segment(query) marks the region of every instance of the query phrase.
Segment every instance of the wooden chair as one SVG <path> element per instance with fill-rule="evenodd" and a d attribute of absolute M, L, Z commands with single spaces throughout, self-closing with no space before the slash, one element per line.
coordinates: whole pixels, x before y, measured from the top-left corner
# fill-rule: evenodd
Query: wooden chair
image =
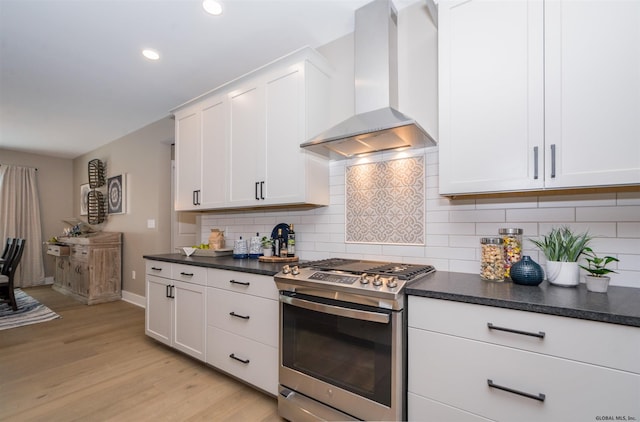
<path fill-rule="evenodd" d="M 2 268 L 10 253 L 15 244 L 16 239 L 9 237 L 8 237 L 6 241 L 5 247 L 0 258 L 0 272 Z"/>
<path fill-rule="evenodd" d="M 9 251 L 2 268 L 0 271 L 0 293 L 7 298 L 0 301 L 4 302 L 8 302 L 14 311 L 18 310 L 14 292 L 14 277 L 23 253 L 26 241 L 25 239 L 16 239 L 13 246 Z"/>

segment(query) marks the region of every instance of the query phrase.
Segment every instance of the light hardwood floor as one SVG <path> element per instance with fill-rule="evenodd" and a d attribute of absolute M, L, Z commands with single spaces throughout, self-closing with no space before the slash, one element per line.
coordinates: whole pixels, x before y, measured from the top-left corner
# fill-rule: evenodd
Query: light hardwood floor
<path fill-rule="evenodd" d="M 147 337 L 144 333 L 144 309 L 122 301 L 86 306 L 54 291 L 49 287 L 37 287 L 24 290 L 63 317 L 53 321 L 0 331 L 0 421 L 262 421 L 283 421 L 277 414 L 277 405 L 275 399 Z"/>

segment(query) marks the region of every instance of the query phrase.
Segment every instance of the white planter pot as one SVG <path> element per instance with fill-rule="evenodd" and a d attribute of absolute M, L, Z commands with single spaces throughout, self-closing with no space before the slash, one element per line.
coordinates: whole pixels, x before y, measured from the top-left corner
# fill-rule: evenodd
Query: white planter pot
<path fill-rule="evenodd" d="M 569 262 L 547 261 L 546 266 L 546 276 L 549 283 L 560 286 L 565 286 L 570 287 L 579 285 L 579 267 L 577 262 Z"/>
<path fill-rule="evenodd" d="M 585 279 L 587 290 L 591 292 L 606 293 L 607 291 L 610 280 L 610 277 L 608 276 L 597 277 L 589 275 L 585 275 Z"/>
<path fill-rule="evenodd" d="M 263 248 L 263 256 L 268 257 L 272 256 L 272 249 L 270 248 Z"/>

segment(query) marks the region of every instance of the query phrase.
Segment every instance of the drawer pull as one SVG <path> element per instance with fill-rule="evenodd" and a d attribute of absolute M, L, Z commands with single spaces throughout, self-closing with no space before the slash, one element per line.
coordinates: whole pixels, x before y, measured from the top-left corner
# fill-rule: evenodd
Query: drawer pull
<path fill-rule="evenodd" d="M 541 332 L 536 333 L 524 331 L 508 328 L 496 326 L 491 323 L 487 323 L 487 327 L 491 330 L 491 329 L 501 331 L 529 336 L 536 337 L 542 339 L 545 337 L 545 332 Z"/>
<path fill-rule="evenodd" d="M 233 311 L 229 313 L 229 315 L 235 317 L 240 318 L 245 320 L 249 320 L 250 318 L 250 316 L 248 316 L 237 314 Z"/>
<path fill-rule="evenodd" d="M 155 267 L 151 267 L 151 270 L 156 271 L 162 271 L 162 268 Z"/>
<path fill-rule="evenodd" d="M 250 286 L 250 283 L 248 282 L 242 282 L 231 279 L 231 280 L 228 281 L 232 284 L 236 284 L 246 286 Z"/>
<path fill-rule="evenodd" d="M 194 275 L 195 274 L 191 273 L 181 272 L 180 274 L 184 276 L 190 276 L 190 277 Z"/>
<path fill-rule="evenodd" d="M 229 357 L 240 362 L 244 364 L 249 364 L 251 360 L 247 359 L 246 360 L 238 357 L 233 353 L 229 355 Z"/>
<path fill-rule="evenodd" d="M 496 384 L 490 379 L 487 379 L 487 383 L 490 388 L 494 388 L 525 397 L 543 402 L 544 402 L 546 397 L 542 392 L 537 395 L 524 392 L 507 387 Z"/>

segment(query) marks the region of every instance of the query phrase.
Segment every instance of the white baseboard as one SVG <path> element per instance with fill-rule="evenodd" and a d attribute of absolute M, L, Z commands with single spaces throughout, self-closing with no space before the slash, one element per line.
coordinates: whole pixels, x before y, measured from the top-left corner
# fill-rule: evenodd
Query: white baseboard
<path fill-rule="evenodd" d="M 142 296 L 126 291 L 122 290 L 122 300 L 126 301 L 140 307 L 145 308 L 146 306 L 146 297 Z"/>

